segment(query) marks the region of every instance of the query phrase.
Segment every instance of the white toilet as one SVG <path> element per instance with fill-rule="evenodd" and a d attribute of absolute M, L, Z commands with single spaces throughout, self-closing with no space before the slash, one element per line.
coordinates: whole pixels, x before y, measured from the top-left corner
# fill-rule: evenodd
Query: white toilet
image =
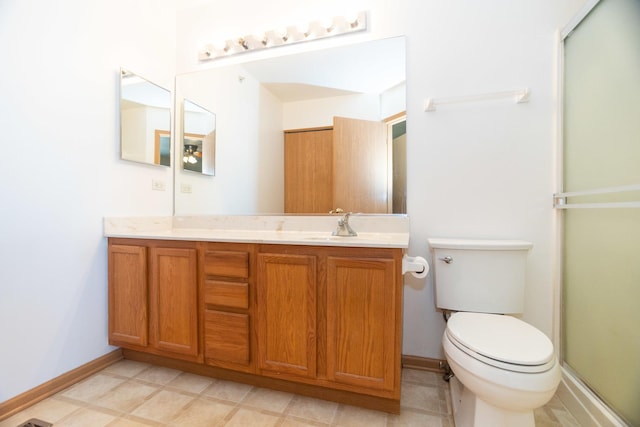
<path fill-rule="evenodd" d="M 529 242 L 509 240 L 428 239 L 433 255 L 434 278 L 437 308 L 453 312 L 448 321 L 442 342 L 447 361 L 454 375 L 450 382 L 455 425 L 459 427 L 477 426 L 482 427 L 535 427 L 533 410 L 544 405 L 552 398 L 561 379 L 560 367 L 551 342 L 545 334 L 523 321 L 508 315 L 522 313 L 524 302 L 525 264 L 527 252 L 533 246 Z"/>

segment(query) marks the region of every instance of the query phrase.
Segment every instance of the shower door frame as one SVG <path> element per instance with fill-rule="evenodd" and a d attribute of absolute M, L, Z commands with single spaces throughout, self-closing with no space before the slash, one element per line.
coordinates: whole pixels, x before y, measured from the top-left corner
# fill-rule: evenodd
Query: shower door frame
<path fill-rule="evenodd" d="M 628 425 L 601 400 L 578 376 L 564 361 L 564 346 L 562 338 L 563 324 L 563 274 L 564 228 L 563 221 L 565 208 L 557 206 L 562 204 L 564 192 L 564 115 L 565 41 L 571 33 L 602 0 L 587 0 L 583 6 L 564 28 L 556 33 L 556 97 L 557 101 L 555 147 L 555 191 L 553 197 L 554 212 L 553 229 L 555 238 L 554 245 L 554 301 L 553 342 L 557 351 L 557 355 L 561 363 L 562 379 L 556 394 L 571 413 L 582 426 L 598 426 L 627 427 Z"/>

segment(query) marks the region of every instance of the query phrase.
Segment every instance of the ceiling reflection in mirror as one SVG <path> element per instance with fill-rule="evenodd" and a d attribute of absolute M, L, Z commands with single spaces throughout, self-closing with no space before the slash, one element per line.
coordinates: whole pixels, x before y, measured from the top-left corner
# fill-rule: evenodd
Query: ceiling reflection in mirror
<path fill-rule="evenodd" d="M 330 209 L 367 213 L 406 213 L 405 125 L 406 98 L 405 75 L 405 38 L 397 37 L 312 51 L 224 66 L 176 76 L 176 98 L 189 100 L 206 110 L 215 112 L 215 179 L 208 179 L 179 168 L 175 168 L 175 213 L 179 215 L 327 214 Z M 313 141 L 317 132 L 327 133 L 328 146 L 317 152 Z M 292 149 L 288 139 L 292 133 L 302 138 L 299 149 Z M 300 196 L 308 199 L 292 210 L 289 201 Z M 186 126 L 177 119 L 176 127 Z M 324 203 L 315 203 L 321 197 Z"/>
<path fill-rule="evenodd" d="M 170 91 L 143 78 L 128 70 L 120 69 L 120 137 L 121 159 L 154 165 L 165 166 L 171 166 L 171 95 Z"/>
<path fill-rule="evenodd" d="M 216 135 L 215 122 L 216 118 L 214 114 L 189 100 L 185 99 L 182 104 L 182 166 L 184 170 L 200 173 L 204 175 L 215 175 L 215 145 Z"/>

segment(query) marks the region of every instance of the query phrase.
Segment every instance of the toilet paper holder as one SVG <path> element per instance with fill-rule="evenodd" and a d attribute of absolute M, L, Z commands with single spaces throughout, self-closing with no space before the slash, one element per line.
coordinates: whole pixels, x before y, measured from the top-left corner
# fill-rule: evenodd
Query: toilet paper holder
<path fill-rule="evenodd" d="M 404 255 L 402 259 L 402 274 L 410 272 L 413 276 L 418 278 L 422 278 L 426 277 L 429 271 L 429 265 L 425 258 L 419 256 L 413 257 L 407 256 L 409 255 Z"/>

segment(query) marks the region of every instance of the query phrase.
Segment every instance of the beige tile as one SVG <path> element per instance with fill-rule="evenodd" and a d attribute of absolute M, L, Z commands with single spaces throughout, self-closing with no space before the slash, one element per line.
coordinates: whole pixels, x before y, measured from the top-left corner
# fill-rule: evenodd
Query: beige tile
<path fill-rule="evenodd" d="M 93 402 L 96 405 L 114 410 L 126 413 L 130 412 L 143 403 L 154 393 L 159 391 L 158 387 L 138 382 L 133 379 L 122 384 L 108 392 Z"/>
<path fill-rule="evenodd" d="M 195 427 L 205 427 L 214 426 L 222 422 L 227 415 L 234 409 L 234 406 L 227 404 L 206 399 L 198 399 L 183 411 L 168 425 L 178 427 L 184 426 Z"/>
<path fill-rule="evenodd" d="M 100 427 L 105 426 L 116 419 L 116 416 L 103 412 L 87 408 L 83 408 L 76 411 L 59 421 L 55 423 L 55 427 Z"/>
<path fill-rule="evenodd" d="M 240 402 L 250 392 L 253 387 L 249 385 L 227 381 L 221 380 L 216 380 L 209 388 L 204 391 L 203 395 L 214 397 L 218 399 L 234 402 Z"/>
<path fill-rule="evenodd" d="M 278 413 L 283 413 L 293 398 L 293 394 L 262 388 L 255 388 L 241 401 L 242 405 L 247 405 Z"/>
<path fill-rule="evenodd" d="M 441 417 L 437 415 L 426 414 L 408 409 L 402 409 L 400 415 L 388 415 L 388 427 L 441 427 L 443 426 Z"/>
<path fill-rule="evenodd" d="M 62 392 L 59 395 L 69 398 L 87 402 L 91 402 L 96 400 L 125 381 L 124 379 L 114 377 L 109 375 L 105 375 L 98 373 Z"/>
<path fill-rule="evenodd" d="M 578 423 L 575 419 L 567 410 L 563 409 L 551 409 L 551 411 L 555 416 L 560 423 L 562 427 L 579 427 Z"/>
<path fill-rule="evenodd" d="M 442 426 L 445 427 L 455 427 L 453 417 L 451 416 L 447 417 L 442 417 Z"/>
<path fill-rule="evenodd" d="M 340 405 L 334 425 L 344 427 L 385 427 L 387 423 L 387 414 L 382 412 L 365 409 L 351 406 Z"/>
<path fill-rule="evenodd" d="M 438 390 L 440 402 L 440 413 L 443 414 L 452 415 L 453 413 L 451 398 L 451 394 L 448 388 L 439 388 Z"/>
<path fill-rule="evenodd" d="M 145 363 L 129 360 L 121 360 L 111 365 L 103 370 L 102 372 L 129 377 L 133 377 L 151 366 L 151 365 Z"/>
<path fill-rule="evenodd" d="M 294 416 L 289 415 L 284 419 L 280 425 L 280 427 L 329 427 L 330 424 L 314 421 L 301 419 Z"/>
<path fill-rule="evenodd" d="M 161 426 L 162 424 L 157 423 L 149 421 L 150 422 L 145 422 L 124 418 L 118 418 L 118 419 L 109 424 L 108 427 L 146 427 Z"/>
<path fill-rule="evenodd" d="M 84 406 L 72 403 L 55 397 L 51 397 L 42 401 L 22 412 L 20 423 L 13 423 L 10 427 L 14 427 L 25 421 L 31 418 L 35 418 L 52 423 L 56 423 L 61 419 Z"/>
<path fill-rule="evenodd" d="M 157 366 L 153 366 L 137 374 L 134 378 L 157 384 L 164 385 L 168 384 L 181 374 L 181 371 L 163 367 Z"/>
<path fill-rule="evenodd" d="M 333 421 L 337 412 L 339 405 L 336 403 L 308 397 L 296 396 L 290 404 L 287 410 L 287 414 L 308 420 L 317 421 L 329 424 Z"/>
<path fill-rule="evenodd" d="M 403 383 L 407 382 L 421 385 L 438 386 L 446 387 L 447 383 L 442 379 L 442 374 L 429 371 L 413 369 L 406 369 L 406 368 L 402 370 L 402 381 Z"/>
<path fill-rule="evenodd" d="M 437 387 L 431 386 L 424 386 L 407 383 L 402 385 L 401 396 L 401 407 L 411 408 L 430 411 L 437 413 L 442 413 L 441 404 L 440 391 Z"/>
<path fill-rule="evenodd" d="M 164 423 L 168 423 L 178 416 L 194 398 L 177 392 L 162 390 L 133 411 L 131 414 L 143 418 Z"/>
<path fill-rule="evenodd" d="M 196 394 L 200 394 L 202 392 L 213 383 L 213 379 L 206 377 L 192 374 L 188 373 L 182 373 L 168 384 L 168 386 Z"/>
<path fill-rule="evenodd" d="M 248 409 L 242 408 L 241 407 L 225 425 L 225 427 L 274 427 L 279 420 L 279 417 Z"/>
<path fill-rule="evenodd" d="M 40 419 L 31 415 L 30 414 L 27 409 L 16 414 L 0 422 L 0 427 L 15 427 L 21 425 L 32 418 L 36 418 Z M 45 421 L 51 421 L 44 419 L 40 420 Z"/>

